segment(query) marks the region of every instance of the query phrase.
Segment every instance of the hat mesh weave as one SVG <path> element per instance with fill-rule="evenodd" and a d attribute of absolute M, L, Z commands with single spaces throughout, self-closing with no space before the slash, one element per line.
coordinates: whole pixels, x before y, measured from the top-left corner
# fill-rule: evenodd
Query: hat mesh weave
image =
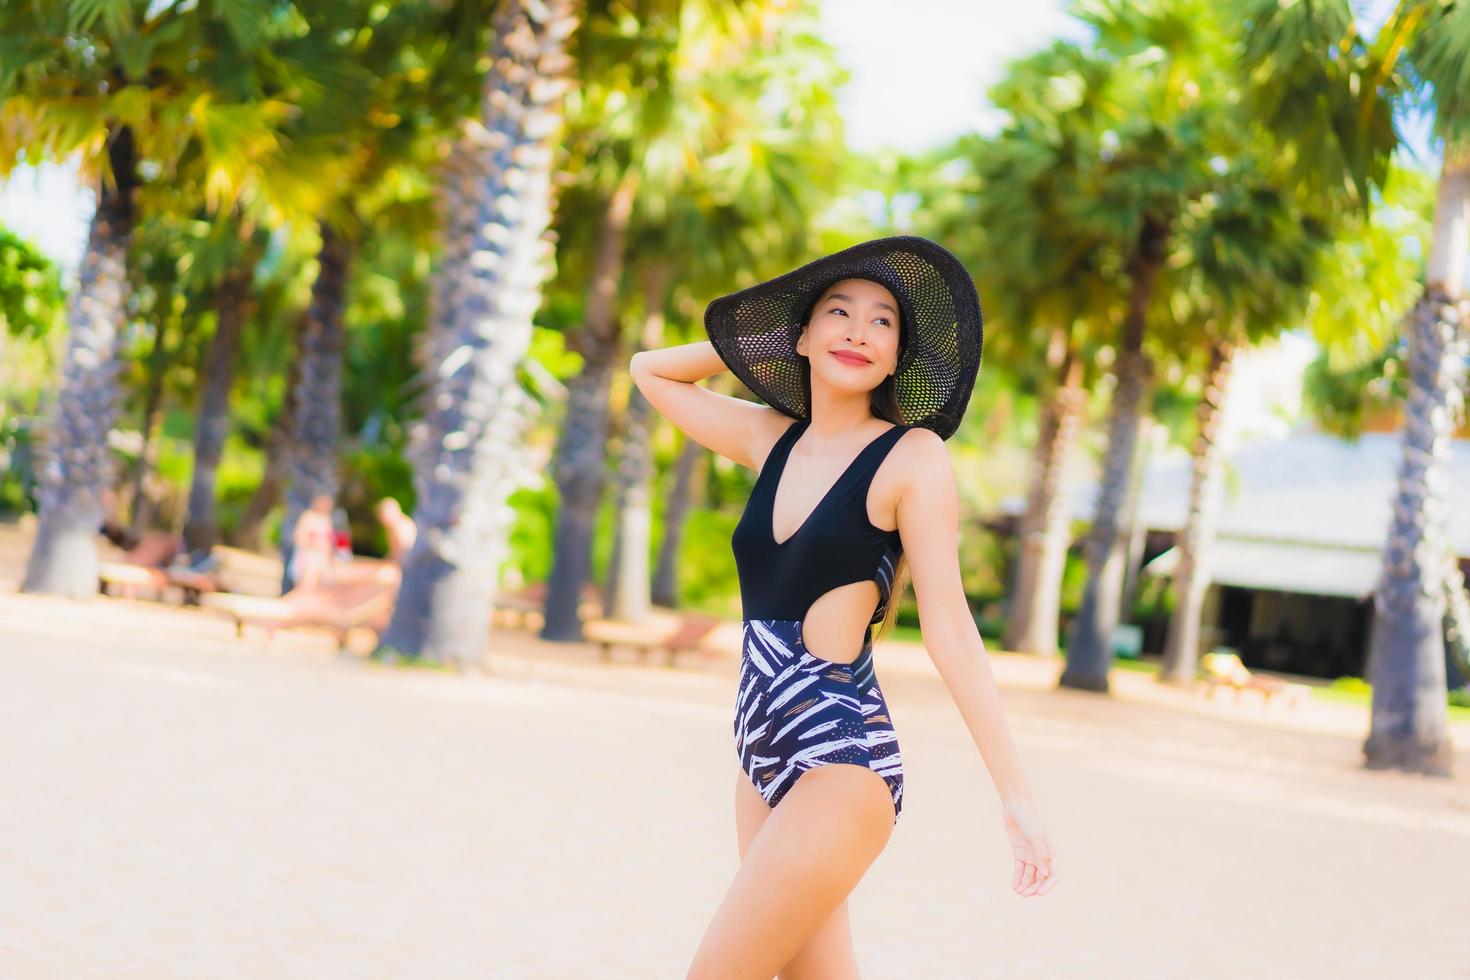
<path fill-rule="evenodd" d="M 946 438 L 957 428 L 978 372 L 982 341 L 982 315 L 972 279 L 957 258 L 937 244 L 918 236 L 898 236 L 864 243 L 815 261 L 783 275 L 712 301 L 705 311 L 706 329 L 718 354 L 747 387 L 773 407 L 796 418 L 809 419 L 808 369 L 795 349 L 803 316 L 826 288 L 841 279 L 862 278 L 882 284 L 897 298 L 907 346 L 900 358 L 894 383 L 903 423 L 931 428 Z"/>

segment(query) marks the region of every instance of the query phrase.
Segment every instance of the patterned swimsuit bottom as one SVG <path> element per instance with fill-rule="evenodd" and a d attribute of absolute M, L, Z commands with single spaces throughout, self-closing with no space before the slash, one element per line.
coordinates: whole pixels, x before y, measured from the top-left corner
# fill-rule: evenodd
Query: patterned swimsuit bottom
<path fill-rule="evenodd" d="M 815 657 L 801 641 L 803 620 L 749 619 L 743 621 L 742 655 L 733 731 L 740 764 L 769 806 L 774 808 L 803 772 L 820 765 L 848 763 L 864 766 L 881 776 L 890 788 L 896 825 L 901 808 L 903 773 L 896 731 L 874 671 L 871 637 L 852 663 L 839 663 Z"/>

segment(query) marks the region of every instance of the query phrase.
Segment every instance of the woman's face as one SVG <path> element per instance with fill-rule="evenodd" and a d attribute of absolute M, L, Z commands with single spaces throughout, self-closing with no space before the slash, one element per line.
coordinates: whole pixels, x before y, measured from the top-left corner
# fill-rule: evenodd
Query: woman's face
<path fill-rule="evenodd" d="M 814 307 L 808 324 L 797 340 L 796 349 L 809 359 L 813 378 L 841 391 L 870 392 L 896 371 L 899 352 L 900 328 L 898 304 L 892 293 L 880 284 L 864 279 L 845 279 L 829 286 Z"/>

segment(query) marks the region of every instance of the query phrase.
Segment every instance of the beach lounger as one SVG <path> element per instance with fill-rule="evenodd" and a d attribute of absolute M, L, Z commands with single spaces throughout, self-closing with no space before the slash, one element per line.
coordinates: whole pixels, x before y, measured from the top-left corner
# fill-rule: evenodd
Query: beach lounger
<path fill-rule="evenodd" d="M 544 620 L 544 607 L 547 590 L 547 582 L 532 583 L 519 589 L 503 591 L 495 595 L 492 608 L 492 621 L 500 625 L 516 628 L 539 629 Z M 600 593 L 594 584 L 586 584 L 582 591 L 582 598 L 579 608 L 579 616 L 584 622 L 602 617 L 602 607 Z"/>
<path fill-rule="evenodd" d="M 281 629 L 312 628 L 327 630 L 336 637 L 340 649 L 345 649 L 352 629 L 368 629 L 378 636 L 386 629 L 398 588 L 397 566 L 393 565 L 374 576 L 364 576 L 330 583 L 314 588 L 298 588 L 280 597 L 266 597 L 219 593 L 203 593 L 200 598 L 200 605 L 234 621 L 238 636 L 243 637 L 246 625 L 263 628 L 271 639 Z"/>
<path fill-rule="evenodd" d="M 145 531 L 135 546 L 123 552 L 117 560 L 100 560 L 98 570 L 98 589 L 101 594 L 137 599 L 145 592 L 161 599 L 169 583 L 164 567 L 178 554 L 181 543 L 179 536 L 168 531 Z"/>
<path fill-rule="evenodd" d="M 642 661 L 650 652 L 664 652 L 666 666 L 673 667 L 680 652 L 697 652 L 710 656 L 715 652 L 704 646 L 703 642 L 722 622 L 718 617 L 702 614 L 655 614 L 647 623 L 635 623 L 613 620 L 592 620 L 585 625 L 583 633 L 600 647 L 600 660 L 610 661 L 613 646 L 635 649 Z"/>
<path fill-rule="evenodd" d="M 210 553 L 210 562 L 201 566 L 172 565 L 164 569 L 168 584 L 181 590 L 185 604 L 197 606 L 203 593 L 222 592 L 265 597 L 278 596 L 281 577 L 282 564 L 279 558 L 226 546 L 215 546 Z"/>
<path fill-rule="evenodd" d="M 1279 678 L 1250 671 L 1235 652 L 1216 651 L 1205 655 L 1201 660 L 1201 682 L 1205 685 L 1206 696 L 1212 698 L 1217 689 L 1224 688 L 1234 690 L 1237 702 L 1245 691 L 1255 691 L 1261 695 L 1264 703 L 1269 703 L 1272 698 L 1279 696 L 1292 708 L 1306 691 L 1305 685 L 1291 683 Z"/>

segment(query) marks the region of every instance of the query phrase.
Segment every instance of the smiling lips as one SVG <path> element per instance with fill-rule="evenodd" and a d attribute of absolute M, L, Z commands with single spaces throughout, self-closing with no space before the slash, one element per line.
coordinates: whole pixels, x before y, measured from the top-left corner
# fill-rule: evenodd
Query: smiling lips
<path fill-rule="evenodd" d="M 833 356 L 841 362 L 851 364 L 857 366 L 864 366 L 871 363 L 869 360 L 853 352 L 845 351 L 832 351 Z"/>

